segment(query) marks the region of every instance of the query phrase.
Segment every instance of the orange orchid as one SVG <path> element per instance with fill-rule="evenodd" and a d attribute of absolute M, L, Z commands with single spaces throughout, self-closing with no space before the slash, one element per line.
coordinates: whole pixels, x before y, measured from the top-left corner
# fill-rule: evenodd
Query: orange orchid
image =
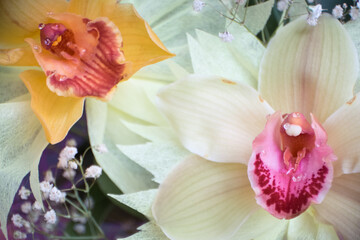
<path fill-rule="evenodd" d="M 53 144 L 63 140 L 70 128 L 82 115 L 85 97 L 94 97 L 104 101 L 108 100 L 119 82 L 129 79 L 135 72 L 144 66 L 158 62 L 173 56 L 164 46 L 149 26 L 138 14 L 131 4 L 120 4 L 113 0 L 74 0 L 70 1 L 60 0 L 49 1 L 45 0 L 19 1 L 4 0 L 0 1 L 0 27 L 2 34 L 0 38 L 0 64 L 12 66 L 40 66 L 42 70 L 26 70 L 19 75 L 31 94 L 31 106 L 43 126 L 48 141 Z"/>

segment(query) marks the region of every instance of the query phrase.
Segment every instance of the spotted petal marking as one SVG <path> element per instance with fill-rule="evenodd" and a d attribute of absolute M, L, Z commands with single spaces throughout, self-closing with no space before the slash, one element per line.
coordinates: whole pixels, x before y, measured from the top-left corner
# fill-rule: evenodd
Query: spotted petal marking
<path fill-rule="evenodd" d="M 253 152 L 250 160 L 248 164 L 248 174 L 251 185 L 255 192 L 257 203 L 260 205 L 275 217 L 289 219 L 296 217 L 307 209 L 311 203 L 320 203 L 323 199 L 331 186 L 333 175 L 333 170 L 331 161 L 335 159 L 332 149 L 326 144 L 327 138 L 326 132 L 316 120 L 312 117 L 312 127 L 315 133 L 315 146 L 312 150 L 307 152 L 295 171 L 289 171 L 289 167 L 284 162 L 284 153 L 281 149 L 280 136 L 280 129 L 282 120 L 281 113 L 277 112 L 270 116 L 263 132 L 257 136 L 253 143 Z"/>

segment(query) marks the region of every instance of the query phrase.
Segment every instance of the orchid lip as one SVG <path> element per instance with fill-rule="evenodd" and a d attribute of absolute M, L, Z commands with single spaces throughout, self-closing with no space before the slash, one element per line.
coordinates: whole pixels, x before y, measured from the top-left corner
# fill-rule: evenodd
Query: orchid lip
<path fill-rule="evenodd" d="M 311 125 L 301 113 L 286 114 L 282 116 L 278 111 L 268 118 L 264 131 L 257 136 L 253 143 L 253 152 L 248 165 L 248 174 L 251 185 L 256 194 L 257 203 L 274 216 L 278 218 L 292 219 L 303 212 L 313 203 L 320 203 L 331 186 L 333 175 L 332 161 L 336 158 L 331 148 L 326 144 L 327 138 L 326 132 L 313 116 Z"/>

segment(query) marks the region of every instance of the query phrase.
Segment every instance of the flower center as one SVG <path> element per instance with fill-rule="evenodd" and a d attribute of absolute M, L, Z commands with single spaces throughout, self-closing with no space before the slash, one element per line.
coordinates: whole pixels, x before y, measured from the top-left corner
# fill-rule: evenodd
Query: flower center
<path fill-rule="evenodd" d="M 311 125 L 302 114 L 297 112 L 283 115 L 277 112 L 270 116 L 263 131 L 255 139 L 253 143 L 253 152 L 248 164 L 248 174 L 251 185 L 255 192 L 257 203 L 274 216 L 278 218 L 284 218 L 289 219 L 297 216 L 303 212 L 313 203 L 320 203 L 331 186 L 333 175 L 332 161 L 336 159 L 331 148 L 326 144 L 327 138 L 327 134 L 323 128 L 311 114 L 312 121 Z"/>
<path fill-rule="evenodd" d="M 41 48 L 34 39 L 26 39 L 28 43 L 32 46 L 34 55 L 47 77 L 46 85 L 52 91 L 61 96 L 82 97 L 86 97 L 90 96 L 104 99 L 108 99 L 111 93 L 119 82 L 124 79 L 129 71 L 129 64 L 125 62 L 125 58 L 122 50 L 122 39 L 120 31 L 115 24 L 105 17 L 102 17 L 92 20 L 70 13 L 53 13 L 48 17 L 53 19 L 55 23 L 39 23 Z"/>

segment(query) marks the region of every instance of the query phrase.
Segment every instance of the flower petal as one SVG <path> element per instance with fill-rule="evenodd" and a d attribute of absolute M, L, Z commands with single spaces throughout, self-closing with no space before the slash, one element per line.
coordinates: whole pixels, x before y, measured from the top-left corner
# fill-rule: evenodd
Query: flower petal
<path fill-rule="evenodd" d="M 68 3 L 64 0 L 56 0 L 52 1 L 44 0 L 27 0 L 21 1 L 5 0 L 0 1 L 0 28 L 2 33 L 0 36 L 0 44 L 3 47 L 12 47 L 24 44 L 24 38 L 29 37 L 33 34 L 38 31 L 38 27 L 39 23 L 45 22 L 48 16 L 47 14 L 50 12 L 63 12 L 66 8 Z"/>
<path fill-rule="evenodd" d="M 264 130 L 260 135 L 256 137 L 253 143 L 253 152 L 248 164 L 248 173 L 251 185 L 256 194 L 256 202 L 274 216 L 281 219 L 282 218 L 290 219 L 296 217 L 307 209 L 312 202 L 320 203 L 323 199 L 331 186 L 333 175 L 333 171 L 332 164 L 333 156 L 331 148 L 326 145 L 326 134 L 320 125 L 313 118 L 312 127 L 315 131 L 316 141 L 316 146 L 303 157 L 296 168 L 287 167 L 284 158 L 284 154 L 280 147 L 280 142 L 279 131 L 282 121 L 281 113 L 277 112 L 270 116 Z"/>
<path fill-rule="evenodd" d="M 332 224 L 335 228 L 341 240 L 342 239 L 357 239 L 360 235 L 360 229 L 359 225 L 360 221 L 360 191 L 359 187 L 360 183 L 360 174 L 347 174 L 340 177 L 334 179 L 332 187 L 328 193 L 324 201 L 319 205 L 313 205 L 323 219 L 323 220 Z"/>
<path fill-rule="evenodd" d="M 187 79 L 176 82 L 163 89 L 159 94 L 159 106 L 171 122 L 185 147 L 192 152 L 212 161 L 223 162 L 237 162 L 246 163 L 250 157 L 251 153 L 251 142 L 262 130 L 266 121 L 266 115 L 273 112 L 270 106 L 259 97 L 257 92 L 249 86 L 212 76 L 190 75 Z"/>
<path fill-rule="evenodd" d="M 68 7 L 67 12 L 69 12 L 77 14 L 88 18 L 91 19 L 97 18 L 103 16 L 108 16 L 109 12 L 113 11 L 115 3 L 118 1 L 114 0 L 80 0 L 82 1 L 76 0 L 71 0 Z"/>
<path fill-rule="evenodd" d="M 326 130 L 328 134 L 328 138 L 329 144 L 333 149 L 338 158 L 338 160 L 334 162 L 334 175 L 337 176 L 341 175 L 343 173 L 347 174 L 352 173 L 356 173 L 360 172 L 360 151 L 359 147 L 360 137 L 360 133 L 358 129 L 360 129 L 360 94 L 358 94 L 354 99 L 345 104 L 327 119 L 323 125 Z"/>
<path fill-rule="evenodd" d="M 305 17 L 300 17 L 283 28 L 277 31 L 276 36 L 270 42 L 261 64 L 259 89 L 262 96 L 275 110 L 279 110 L 284 113 L 301 112 L 309 119 L 309 113 L 311 112 L 322 122 L 333 112 L 351 98 L 354 85 L 357 77 L 359 65 L 355 47 L 348 34 L 339 21 L 325 14 L 319 19 L 319 23 L 314 27 L 307 24 Z"/>
<path fill-rule="evenodd" d="M 130 61 L 132 64 L 132 73 L 134 73 L 144 66 L 152 64 L 164 60 L 173 56 L 166 48 L 152 30 L 148 24 L 144 21 L 131 4 L 115 4 L 113 13 L 109 17 L 117 26 L 119 29 L 123 38 L 123 50 L 125 55 L 126 61 Z M 131 73 L 128 77 L 132 75 Z"/>
<path fill-rule="evenodd" d="M 38 64 L 36 60 L 30 47 L 26 46 L 27 47 L 8 49 L 0 49 L 0 65 L 23 66 L 37 66 Z"/>
<path fill-rule="evenodd" d="M 245 223 L 241 225 L 241 226 L 234 236 L 231 238 L 232 240 L 247 239 L 254 239 L 258 240 L 263 239 L 263 240 L 272 239 L 284 239 L 288 225 L 288 220 L 280 220 L 274 217 L 266 211 L 262 209 L 259 209 L 247 219 Z"/>
<path fill-rule="evenodd" d="M 61 97 L 50 91 L 46 85 L 46 77 L 42 71 L 28 70 L 21 73 L 20 76 L 28 89 L 32 97 L 31 102 L 31 106 L 41 123 L 45 131 L 47 139 L 50 143 L 54 144 L 59 142 L 64 139 L 72 125 L 82 116 L 84 99 L 82 98 Z"/>
<path fill-rule="evenodd" d="M 182 161 L 160 186 L 159 193 L 153 206 L 153 216 L 166 235 L 171 239 L 203 240 L 218 239 L 226 239 L 232 236 L 237 229 L 253 210 L 257 208 L 252 191 L 249 184 L 246 172 L 246 166 L 241 164 L 237 164 L 215 163 L 196 156 L 192 156 Z"/>

